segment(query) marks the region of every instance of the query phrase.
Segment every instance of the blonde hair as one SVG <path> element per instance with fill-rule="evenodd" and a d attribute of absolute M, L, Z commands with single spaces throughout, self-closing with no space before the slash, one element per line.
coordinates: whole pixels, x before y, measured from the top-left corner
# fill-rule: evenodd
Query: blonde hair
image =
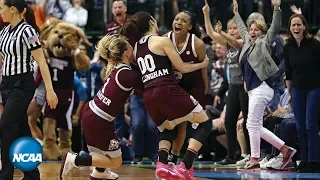
<path fill-rule="evenodd" d="M 231 28 L 232 24 L 233 24 L 237 25 L 233 19 L 230 19 L 229 21 L 228 19 L 227 26 L 228 29 Z"/>
<path fill-rule="evenodd" d="M 248 27 L 250 31 L 250 29 L 252 24 L 255 24 L 259 30 L 261 30 L 263 34 L 266 34 L 268 29 L 268 28 L 267 24 L 263 21 L 259 19 L 256 19 L 252 20 Z"/>
<path fill-rule="evenodd" d="M 96 46 L 97 51 L 99 51 L 102 57 L 108 61 L 106 68 L 105 78 L 104 79 L 108 78 L 111 73 L 116 66 L 122 61 L 122 56 L 127 49 L 127 45 L 126 40 L 122 37 L 118 35 L 107 35 L 101 39 Z"/>

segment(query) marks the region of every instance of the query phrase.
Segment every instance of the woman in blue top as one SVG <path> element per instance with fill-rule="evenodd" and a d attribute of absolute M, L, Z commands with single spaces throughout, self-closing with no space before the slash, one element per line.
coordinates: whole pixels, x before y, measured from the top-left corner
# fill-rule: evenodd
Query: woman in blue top
<path fill-rule="evenodd" d="M 246 164 L 245 169 L 250 169 L 259 168 L 260 148 L 260 144 L 261 138 L 268 142 L 278 149 L 283 156 L 283 160 L 282 169 L 288 164 L 292 157 L 296 152 L 296 150 L 285 145 L 285 143 L 270 131 L 263 127 L 263 116 L 266 107 L 273 97 L 274 93 L 272 87 L 272 83 L 270 78 L 278 69 L 271 56 L 271 46 L 276 36 L 280 30 L 281 22 L 281 12 L 280 8 L 281 0 L 271 0 L 274 7 L 273 20 L 270 28 L 268 31 L 266 23 L 260 20 L 253 20 L 249 25 L 249 33 L 238 12 L 238 5 L 236 0 L 233 0 L 234 8 L 234 20 L 240 29 L 240 35 L 244 42 L 244 44 L 239 59 L 241 62 L 245 82 L 244 87 L 248 93 L 249 97 L 249 105 L 247 121 L 247 128 L 249 133 L 251 154 L 250 163 Z"/>

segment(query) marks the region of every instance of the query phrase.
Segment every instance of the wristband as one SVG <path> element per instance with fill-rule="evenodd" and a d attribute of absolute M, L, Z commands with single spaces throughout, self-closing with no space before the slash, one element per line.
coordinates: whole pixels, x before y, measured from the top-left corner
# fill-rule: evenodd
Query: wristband
<path fill-rule="evenodd" d="M 78 48 L 74 51 L 73 55 L 76 56 L 82 51 Z"/>

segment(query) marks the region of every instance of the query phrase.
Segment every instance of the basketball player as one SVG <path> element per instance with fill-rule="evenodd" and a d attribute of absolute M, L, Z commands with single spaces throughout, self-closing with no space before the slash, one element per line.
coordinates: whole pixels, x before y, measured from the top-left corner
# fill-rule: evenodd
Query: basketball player
<path fill-rule="evenodd" d="M 106 80 L 104 84 L 98 92 L 94 99 L 87 103 L 82 112 L 82 122 L 84 134 L 91 156 L 80 156 L 69 152 L 64 154 L 61 166 L 60 177 L 67 174 L 72 167 L 87 166 L 91 166 L 95 167 L 90 175 L 90 179 L 101 180 L 107 179 L 106 168 L 119 168 L 122 162 L 120 143 L 115 133 L 113 121 L 115 117 L 120 113 L 121 109 L 129 97 L 134 87 L 141 83 L 141 79 L 140 75 L 132 70 L 129 64 L 131 59 L 133 50 L 130 44 L 123 38 L 119 37 L 119 35 L 107 35 L 98 42 L 97 49 L 103 58 L 107 59 L 108 63 L 106 73 Z"/>
<path fill-rule="evenodd" d="M 179 53 L 182 60 L 187 63 L 197 63 L 202 62 L 205 58 L 206 54 L 206 50 L 204 42 L 200 39 L 201 37 L 201 32 L 198 24 L 197 23 L 196 16 L 192 13 L 188 11 L 184 11 L 177 14 L 172 24 L 172 31 L 164 35 L 170 38 L 174 45 L 177 52 Z M 205 105 L 204 96 L 207 91 L 208 85 L 207 68 L 201 68 L 203 69 L 188 73 L 183 74 L 178 71 L 174 72 L 180 86 L 188 93 L 197 99 L 203 108 Z M 175 164 L 177 163 L 177 159 L 178 157 L 186 136 L 186 130 L 187 122 L 183 122 L 177 126 L 179 135 L 175 138 L 170 152 L 172 157 L 171 161 Z"/>
<path fill-rule="evenodd" d="M 175 49 L 171 41 L 168 37 L 162 37 L 158 36 L 158 28 L 156 20 L 149 14 L 145 12 L 138 12 L 129 19 L 120 31 L 120 34 L 125 35 L 132 42 L 136 41 L 134 52 L 135 59 L 139 66 L 142 76 L 142 80 L 144 84 L 144 92 L 143 96 L 146 108 L 149 114 L 152 118 L 160 131 L 159 154 L 159 160 L 156 166 L 156 175 L 160 178 L 169 180 L 182 179 L 191 180 L 195 179 L 193 175 L 193 169 L 192 165 L 197 153 L 206 139 L 211 130 L 211 122 L 202 107 L 195 98 L 183 90 L 179 85 L 174 75 L 172 65 L 182 73 L 189 73 L 207 67 L 208 63 L 208 57 L 201 63 L 192 64 L 184 63 Z M 175 169 L 171 169 L 168 163 L 168 155 L 171 144 L 176 135 L 176 131 L 172 131 L 176 125 L 188 120 L 193 123 L 198 123 L 198 126 L 189 142 L 189 145 L 183 161 Z"/>

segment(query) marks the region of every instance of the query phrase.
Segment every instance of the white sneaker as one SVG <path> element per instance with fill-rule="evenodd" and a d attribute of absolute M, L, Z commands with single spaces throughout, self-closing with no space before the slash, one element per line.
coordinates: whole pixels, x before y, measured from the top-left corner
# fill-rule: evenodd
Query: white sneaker
<path fill-rule="evenodd" d="M 236 162 L 236 166 L 241 166 L 242 167 L 246 165 L 246 163 L 250 161 L 250 154 L 248 154 L 245 158 Z"/>
<path fill-rule="evenodd" d="M 280 152 L 279 155 L 275 157 L 272 161 L 267 163 L 266 168 L 270 169 L 279 170 L 280 170 L 283 164 L 283 156 Z"/>
<path fill-rule="evenodd" d="M 115 180 L 119 178 L 118 174 L 115 173 L 109 170 L 111 169 L 107 168 L 104 172 L 100 172 L 95 169 L 97 168 L 93 168 L 92 172 L 90 174 L 89 179 L 94 180 L 104 180 L 106 179 L 111 180 Z"/>
<path fill-rule="evenodd" d="M 259 162 L 261 170 L 262 169 L 268 169 L 266 167 L 267 163 L 273 158 L 271 158 L 272 156 L 268 154 L 269 155 L 267 155 Z"/>
<path fill-rule="evenodd" d="M 79 167 L 75 165 L 75 159 L 77 155 L 69 152 L 66 153 L 65 152 L 62 158 L 60 173 L 60 177 L 62 178 L 62 176 L 66 176 L 70 170 L 74 168 L 78 168 Z"/>
<path fill-rule="evenodd" d="M 268 161 L 267 157 L 264 158 L 259 162 L 260 166 L 261 170 L 262 169 L 266 168 L 266 163 L 267 165 Z"/>

